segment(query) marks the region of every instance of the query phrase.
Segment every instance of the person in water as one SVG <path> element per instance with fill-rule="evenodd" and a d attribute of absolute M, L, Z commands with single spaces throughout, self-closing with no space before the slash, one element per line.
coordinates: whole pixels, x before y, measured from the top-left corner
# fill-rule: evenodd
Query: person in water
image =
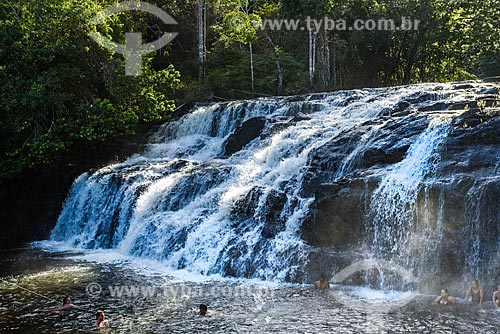
<path fill-rule="evenodd" d="M 72 309 L 77 307 L 77 306 L 73 304 L 70 296 L 68 295 L 67 295 L 63 298 L 63 302 L 61 307 L 59 308 L 53 309 L 48 312 L 48 315 L 61 311 L 64 311 Z"/>
<path fill-rule="evenodd" d="M 319 281 L 315 282 L 314 287 L 317 289 L 329 289 L 330 287 L 329 282 L 328 282 L 323 274 L 321 274 L 320 277 Z"/>
<path fill-rule="evenodd" d="M 61 310 L 66 310 L 71 309 L 76 307 L 72 302 L 71 297 L 68 295 L 66 295 L 63 299 L 63 303 L 60 309 Z"/>
<path fill-rule="evenodd" d="M 498 290 L 493 293 L 493 302 L 496 307 L 500 308 L 500 284 L 497 288 Z"/>
<path fill-rule="evenodd" d="M 474 279 L 466 294 L 465 303 L 469 302 L 469 298 L 471 298 L 471 302 L 477 304 L 481 305 L 484 301 L 484 290 L 479 285 L 478 280 Z"/>
<path fill-rule="evenodd" d="M 440 296 L 437 297 L 434 301 L 434 303 L 436 303 L 444 305 L 452 304 L 456 304 L 458 303 L 456 298 L 449 295 L 449 291 L 446 289 L 442 289 L 441 292 Z"/>
<path fill-rule="evenodd" d="M 96 314 L 96 321 L 93 325 L 93 327 L 104 327 L 108 322 L 118 320 L 123 318 L 122 314 L 109 320 L 105 320 L 105 315 L 103 310 L 97 310 L 95 316 Z"/>
<path fill-rule="evenodd" d="M 199 315 L 205 316 L 208 315 L 212 315 L 219 314 L 220 312 L 212 310 L 208 310 L 208 306 L 205 304 L 200 304 L 199 307 Z"/>
<path fill-rule="evenodd" d="M 203 316 L 206 316 L 208 312 L 208 306 L 205 304 L 200 304 L 199 309 L 199 314 Z"/>

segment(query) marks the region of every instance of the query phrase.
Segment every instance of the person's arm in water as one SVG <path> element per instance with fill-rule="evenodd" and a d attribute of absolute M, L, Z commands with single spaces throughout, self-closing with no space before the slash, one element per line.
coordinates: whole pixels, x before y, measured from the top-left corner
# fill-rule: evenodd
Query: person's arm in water
<path fill-rule="evenodd" d="M 465 303 L 467 303 L 469 299 L 470 296 L 471 298 L 471 292 L 472 288 L 470 287 L 469 287 L 468 291 L 467 291 L 465 299 Z"/>
<path fill-rule="evenodd" d="M 62 307 L 49 310 L 45 315 L 51 315 L 58 312 L 62 311 L 66 311 L 75 308 L 79 308 L 76 305 L 72 304 L 66 304 L 62 306 Z"/>
<path fill-rule="evenodd" d="M 479 304 L 482 305 L 484 301 L 484 292 L 483 288 L 480 288 L 480 300 Z"/>
<path fill-rule="evenodd" d="M 451 296 L 448 297 L 448 302 L 451 304 L 458 304 L 458 302 L 456 298 Z"/>
<path fill-rule="evenodd" d="M 440 303 L 441 297 L 442 296 L 439 296 L 435 298 L 434 303 Z"/>

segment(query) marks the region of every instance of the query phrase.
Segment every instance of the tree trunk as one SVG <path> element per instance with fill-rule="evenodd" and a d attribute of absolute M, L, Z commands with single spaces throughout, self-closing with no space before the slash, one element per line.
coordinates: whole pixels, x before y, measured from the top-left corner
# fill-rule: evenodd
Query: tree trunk
<path fill-rule="evenodd" d="M 199 71 L 199 80 L 202 81 L 204 76 L 204 34 L 205 36 L 204 25 L 203 0 L 198 0 L 198 49 Z"/>
<path fill-rule="evenodd" d="M 207 6 L 206 3 L 203 7 L 203 63 L 206 63 L 207 47 L 207 31 L 208 33 L 207 26 Z M 205 67 L 203 70 L 204 70 L 205 73 Z M 204 72 L 203 75 L 205 74 Z"/>
<path fill-rule="evenodd" d="M 312 31 L 310 30 L 308 30 L 308 34 L 309 50 L 308 57 L 309 55 L 309 76 L 310 86 L 311 88 L 313 84 L 313 80 L 312 61 Z"/>
<path fill-rule="evenodd" d="M 328 90 L 330 89 L 331 79 L 331 74 L 330 53 L 330 49 L 329 42 L 326 35 L 324 35 L 322 39 L 323 44 L 321 48 L 321 77 L 323 86 Z"/>
<path fill-rule="evenodd" d="M 403 84 L 407 85 L 411 83 L 411 73 L 413 65 L 410 63 L 408 63 L 405 67 L 404 71 Z"/>
<path fill-rule="evenodd" d="M 337 56 L 336 47 L 334 43 L 333 50 L 333 86 L 334 90 L 337 90 Z"/>
<path fill-rule="evenodd" d="M 276 51 L 276 47 L 270 36 L 266 34 L 266 36 L 272 48 L 276 55 L 276 62 L 277 68 L 278 80 L 277 93 L 276 91 L 277 96 L 282 94 L 283 86 L 283 72 L 280 61 L 279 57 L 279 53 Z"/>
<path fill-rule="evenodd" d="M 279 59 L 276 60 L 276 61 L 278 76 L 278 80 L 277 95 L 282 95 L 283 87 L 283 73 L 281 65 Z"/>
<path fill-rule="evenodd" d="M 250 59 L 251 75 L 251 91 L 253 95 L 255 90 L 254 83 L 254 72 L 253 55 L 253 50 L 252 43 L 249 44 L 250 55 Z"/>
<path fill-rule="evenodd" d="M 316 54 L 316 34 L 310 29 L 308 30 L 309 44 L 309 73 L 310 87 L 313 88 L 314 86 L 315 60 Z"/>

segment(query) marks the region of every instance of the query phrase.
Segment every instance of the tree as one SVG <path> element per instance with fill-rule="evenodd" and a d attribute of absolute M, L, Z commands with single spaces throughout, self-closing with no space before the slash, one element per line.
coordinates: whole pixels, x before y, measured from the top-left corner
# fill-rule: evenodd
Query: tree
<path fill-rule="evenodd" d="M 203 0 L 198 0 L 198 50 L 199 72 L 199 80 L 202 81 L 204 74 L 204 68 L 206 48 L 205 42 L 206 40 L 206 9 L 203 4 Z"/>
<path fill-rule="evenodd" d="M 89 18 L 104 8 L 105 4 L 88 1 L 67 0 L 49 3 L 38 0 L 28 0 L 21 2 L 5 2 L 0 5 L 0 76 L 3 83 L 0 87 L 1 135 L 3 139 L 1 144 L 0 179 L 15 176 L 27 168 L 51 163 L 78 142 L 90 144 L 124 134 L 133 133 L 138 123 L 161 119 L 174 110 L 174 102 L 167 97 L 179 82 L 179 73 L 171 66 L 156 71 L 152 66 L 152 55 L 145 60 L 144 75 L 136 78 L 125 76 L 123 57 L 100 47 L 88 37 L 88 32 L 97 29 L 108 38 L 123 43 L 124 31 L 141 31 L 147 29 L 149 16 L 136 13 L 122 13 L 114 16 L 98 27 L 88 25 Z"/>
<path fill-rule="evenodd" d="M 257 35 L 255 27 L 261 19 L 258 15 L 250 13 L 250 7 L 248 1 L 244 1 L 237 8 L 225 15 L 222 25 L 221 39 L 227 43 L 234 41 L 241 43 L 241 44 L 249 46 L 251 82 L 251 89 L 252 95 L 255 91 L 254 63 L 253 60 L 253 44 L 257 39 Z"/>

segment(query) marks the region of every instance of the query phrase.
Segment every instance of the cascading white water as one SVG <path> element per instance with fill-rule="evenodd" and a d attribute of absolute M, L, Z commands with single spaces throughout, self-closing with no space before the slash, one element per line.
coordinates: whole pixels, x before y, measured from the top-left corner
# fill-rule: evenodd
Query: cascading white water
<path fill-rule="evenodd" d="M 338 169 L 330 171 L 328 183 L 340 179 L 353 171 L 356 160 L 372 142 L 379 140 L 377 130 L 391 119 L 387 112 L 401 101 L 415 100 L 414 107 L 441 100 L 452 100 L 457 94 L 450 85 L 422 85 L 387 89 L 365 90 L 309 96 L 303 99 L 293 98 L 266 99 L 226 103 L 197 108 L 177 121 L 166 124 L 153 136 L 145 153 L 131 157 L 125 162 L 105 167 L 92 174 L 83 174 L 75 181 L 56 226 L 51 233 L 51 240 L 64 242 L 74 247 L 89 248 L 112 248 L 125 254 L 156 259 L 175 269 L 185 269 L 202 274 L 216 274 L 284 281 L 300 281 L 312 248 L 301 237 L 300 228 L 316 195 L 304 191 L 304 178 L 312 163 L 311 154 L 343 134 L 373 120 L 378 120 L 358 143 L 351 143 L 350 153 L 336 163 Z M 384 177 L 372 198 L 374 249 L 393 254 L 404 254 L 408 234 L 416 229 L 410 216 L 420 186 L 436 161 L 436 149 L 447 136 L 448 122 L 430 121 L 436 116 L 423 114 L 410 120 L 424 120 L 428 130 L 410 135 L 411 146 L 404 160 L 383 170 Z M 237 152 L 228 157 L 223 154 L 226 141 L 246 120 L 265 116 L 266 124 L 260 135 Z M 433 97 L 419 100 L 420 93 L 431 90 Z"/>
<path fill-rule="evenodd" d="M 368 219 L 369 230 L 372 242 L 369 249 L 375 256 L 395 261 L 403 265 L 407 268 L 414 268 L 418 274 L 422 269 L 429 270 L 420 265 L 428 259 L 428 254 L 433 252 L 432 232 L 439 230 L 435 227 L 430 229 L 423 223 L 418 224 L 416 214 L 417 197 L 424 186 L 425 179 L 433 173 L 440 159 L 439 148 L 443 143 L 451 129 L 450 118 L 433 118 L 428 128 L 418 136 L 417 140 L 411 145 L 404 159 L 389 169 L 377 188 L 372 194 Z"/>

